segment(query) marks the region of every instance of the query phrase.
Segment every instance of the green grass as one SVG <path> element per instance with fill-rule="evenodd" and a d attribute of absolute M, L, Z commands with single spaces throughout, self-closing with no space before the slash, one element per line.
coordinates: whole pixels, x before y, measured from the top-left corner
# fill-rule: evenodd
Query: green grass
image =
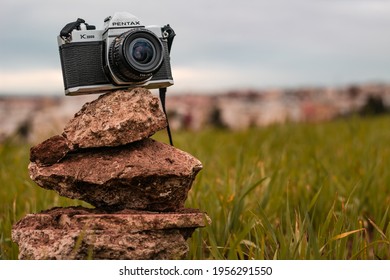
<path fill-rule="evenodd" d="M 11 241 L 11 226 L 27 214 L 35 213 L 58 206 L 64 206 L 81 205 L 90 207 L 87 203 L 58 196 L 54 191 L 45 190 L 37 186 L 34 182 L 30 180 L 27 169 L 29 161 L 29 146 L 25 144 L 23 145 L 18 141 L 11 141 L 0 144 L 0 259 L 17 259 L 18 252 L 18 248 L 16 244 Z"/>
<path fill-rule="evenodd" d="M 188 259 L 390 259 L 390 117 L 361 119 L 354 118 L 319 124 L 287 124 L 236 132 L 209 129 L 199 132 L 174 132 L 175 146 L 188 152 L 202 161 L 204 168 L 198 175 L 190 192 L 186 206 L 200 209 L 208 213 L 213 222 L 207 227 L 196 230 L 189 242 L 190 250 Z M 8 143 L 0 146 L 0 259 L 17 259 L 17 246 L 10 241 L 10 232 L 12 224 L 25 215 L 57 206 L 66 206 L 78 203 L 58 196 L 53 192 L 41 189 L 28 178 L 27 169 L 29 149 L 25 146 Z M 160 132 L 155 138 L 166 142 L 166 135 Z"/>

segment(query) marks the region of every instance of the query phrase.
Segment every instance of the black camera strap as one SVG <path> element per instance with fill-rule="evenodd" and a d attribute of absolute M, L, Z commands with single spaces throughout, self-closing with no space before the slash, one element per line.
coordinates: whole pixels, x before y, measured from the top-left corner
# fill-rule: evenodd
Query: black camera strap
<path fill-rule="evenodd" d="M 169 139 L 170 145 L 174 147 L 172 137 L 169 124 L 168 116 L 166 110 L 165 104 L 166 94 L 167 88 L 160 88 L 159 91 L 159 95 L 163 111 L 165 115 L 167 122 L 167 131 Z"/>
<path fill-rule="evenodd" d="M 176 35 L 174 31 L 170 26 L 169 23 L 162 28 L 163 33 L 166 33 L 167 35 L 168 51 L 170 53 L 173 41 L 173 40 Z"/>
<path fill-rule="evenodd" d="M 169 139 L 170 145 L 174 147 L 173 142 L 169 124 L 168 115 L 167 115 L 165 103 L 166 97 L 167 88 L 160 88 L 159 91 L 159 95 L 163 111 L 165 115 L 167 122 L 167 131 Z M 169 25 L 165 25 L 162 29 L 162 32 L 167 34 L 168 52 L 170 53 L 171 48 L 173 41 L 173 40 L 176 35 L 173 29 Z"/>
<path fill-rule="evenodd" d="M 75 22 L 71 22 L 65 25 L 60 32 L 60 37 L 65 38 L 69 38 L 71 35 L 72 31 L 76 29 L 80 29 L 80 25 L 83 24 L 85 24 L 87 30 L 92 30 L 96 29 L 96 27 L 92 25 L 87 24 L 84 19 L 78 18 Z"/>

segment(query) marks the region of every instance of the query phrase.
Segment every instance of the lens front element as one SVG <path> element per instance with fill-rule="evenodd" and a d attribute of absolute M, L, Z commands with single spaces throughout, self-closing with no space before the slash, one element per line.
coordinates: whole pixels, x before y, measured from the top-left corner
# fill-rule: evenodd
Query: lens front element
<path fill-rule="evenodd" d="M 130 48 L 130 52 L 131 56 L 135 61 L 135 63 L 138 63 L 142 65 L 146 65 L 150 63 L 155 55 L 155 50 L 152 44 L 148 40 L 144 39 L 136 39 L 131 43 Z"/>

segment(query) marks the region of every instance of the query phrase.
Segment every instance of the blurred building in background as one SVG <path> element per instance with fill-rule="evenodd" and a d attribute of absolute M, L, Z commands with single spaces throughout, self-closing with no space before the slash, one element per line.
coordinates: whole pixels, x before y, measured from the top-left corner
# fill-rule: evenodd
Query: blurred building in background
<path fill-rule="evenodd" d="M 296 122 L 315 122 L 328 121 L 336 118 L 359 114 L 363 116 L 377 114 L 388 113 L 390 108 L 390 85 L 380 84 L 364 84 L 337 88 L 313 87 L 290 89 L 250 90 L 239 90 L 216 94 L 184 94 L 168 95 L 166 105 L 172 130 L 192 130 L 197 131 L 209 127 L 216 127 L 235 130 L 240 130 L 252 127 L 261 127 L 277 123 Z M 97 95 L 66 97 L 24 97 L 0 96 L 0 142 L 13 137 L 18 137 L 36 144 L 49 136 L 60 133 L 65 124 L 82 106 L 86 102 L 96 99 Z"/>
<path fill-rule="evenodd" d="M 277 123 L 294 122 L 313 122 L 328 121 L 340 117 L 346 117 L 357 114 L 364 115 L 387 113 L 390 106 L 390 85 L 374 84 L 333 88 L 309 88 L 264 90 L 258 91 L 250 90 L 234 91 L 223 94 L 213 95 L 190 95 L 170 96 L 167 103 L 167 109 L 169 113 L 172 129 L 186 129 L 197 130 L 209 126 L 214 126 L 237 130 L 265 126 Z"/>

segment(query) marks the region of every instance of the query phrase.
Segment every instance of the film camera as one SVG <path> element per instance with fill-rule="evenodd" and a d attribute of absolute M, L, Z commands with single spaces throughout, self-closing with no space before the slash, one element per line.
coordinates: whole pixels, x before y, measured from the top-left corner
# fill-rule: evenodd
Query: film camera
<path fill-rule="evenodd" d="M 105 19 L 103 30 L 97 30 L 94 26 L 87 24 L 82 18 L 68 24 L 61 30 L 58 41 L 65 91 L 65 95 L 76 95 L 96 93 L 121 88 L 144 87 L 150 89 L 165 88 L 173 84 L 170 62 L 170 49 L 175 33 L 169 25 L 161 26 L 143 26 L 138 18 L 126 12 L 121 12 Z"/>

